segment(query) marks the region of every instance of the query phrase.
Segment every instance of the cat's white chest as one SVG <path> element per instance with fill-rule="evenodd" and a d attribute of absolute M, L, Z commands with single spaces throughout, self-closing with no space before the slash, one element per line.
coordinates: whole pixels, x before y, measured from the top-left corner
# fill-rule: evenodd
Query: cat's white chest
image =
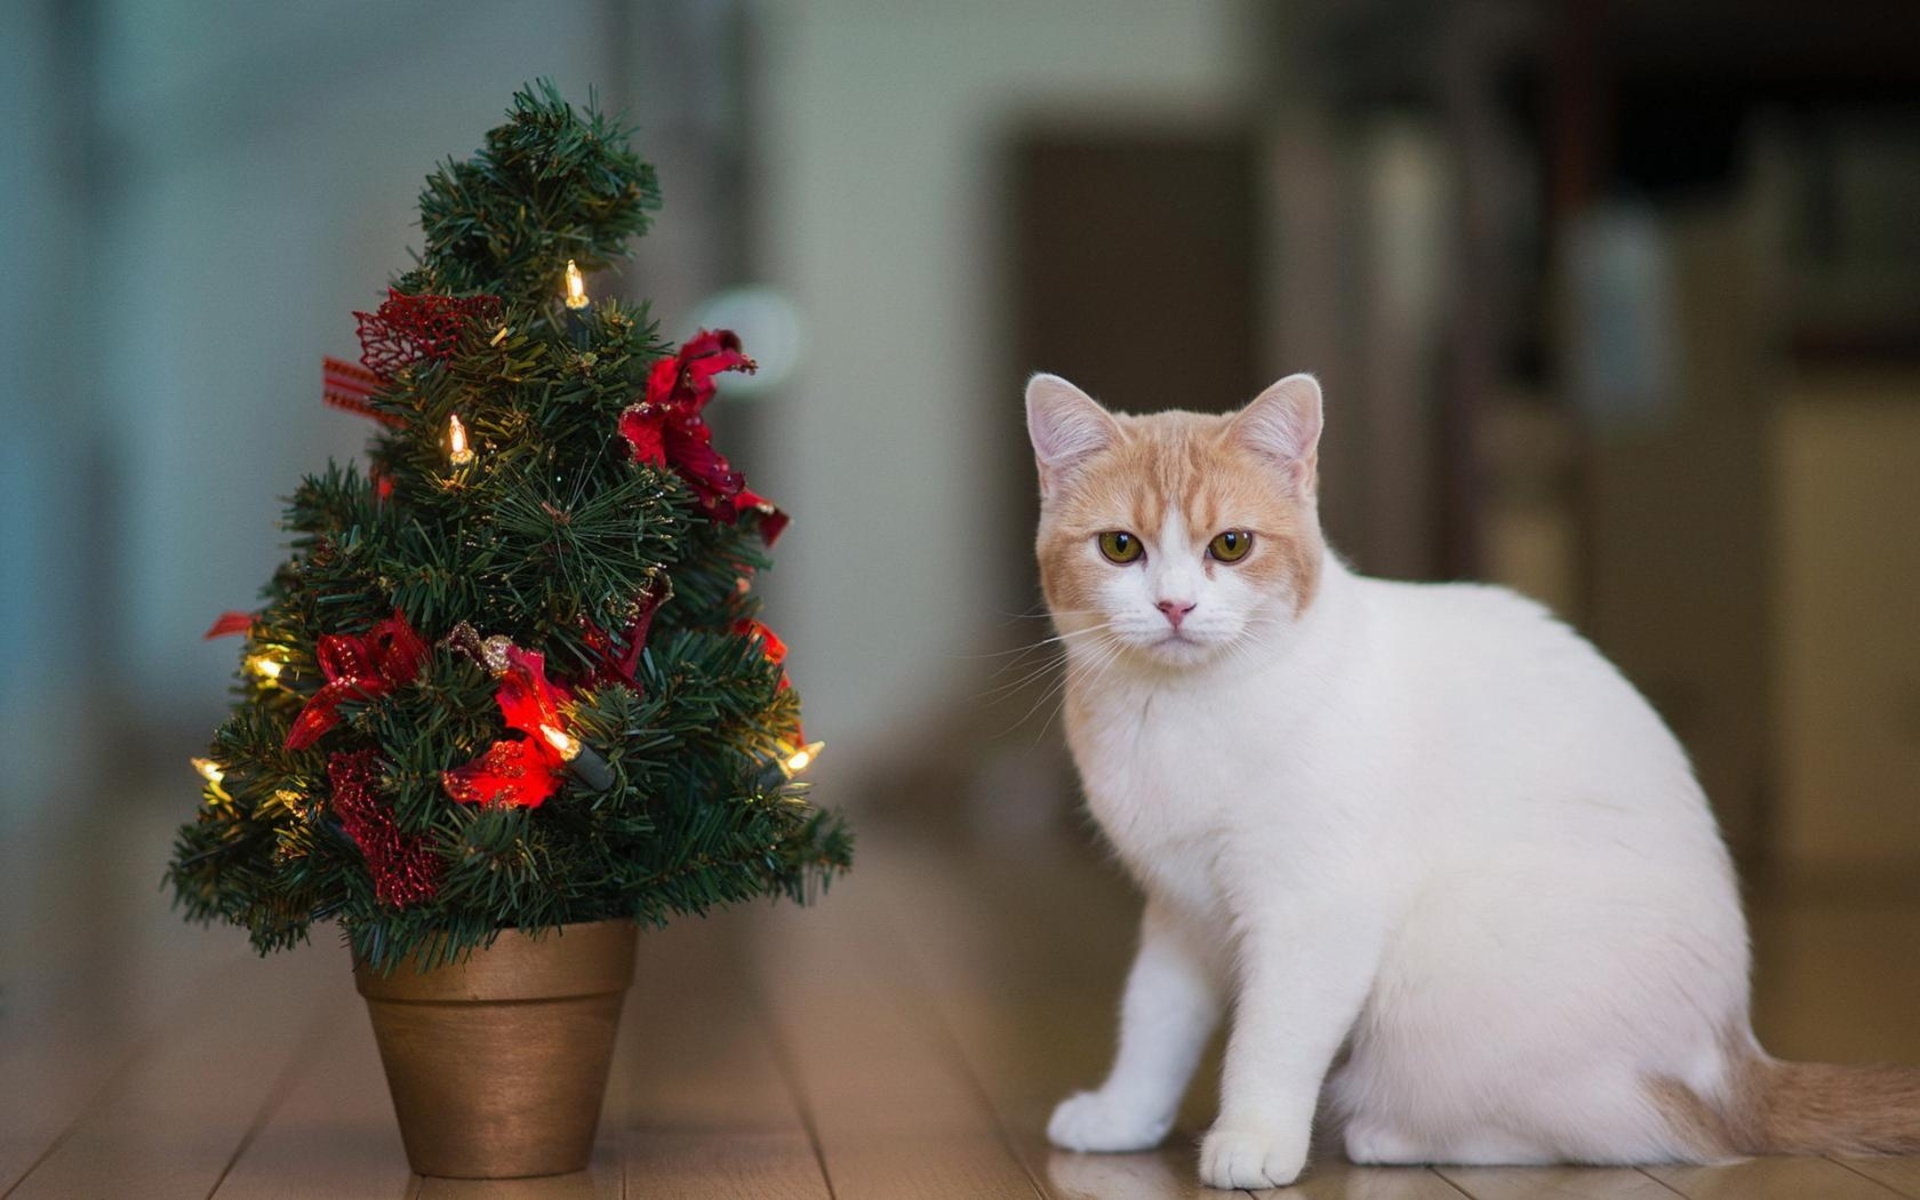
<path fill-rule="evenodd" d="M 1220 890 L 1219 866 L 1242 814 L 1261 800 L 1252 793 L 1260 784 L 1247 773 L 1245 758 L 1234 750 L 1257 732 L 1236 719 L 1232 696 L 1202 696 L 1142 689 L 1118 689 L 1103 696 L 1083 698 L 1067 731 L 1091 811 L 1130 870 L 1148 889 L 1206 912 L 1216 908 Z"/>

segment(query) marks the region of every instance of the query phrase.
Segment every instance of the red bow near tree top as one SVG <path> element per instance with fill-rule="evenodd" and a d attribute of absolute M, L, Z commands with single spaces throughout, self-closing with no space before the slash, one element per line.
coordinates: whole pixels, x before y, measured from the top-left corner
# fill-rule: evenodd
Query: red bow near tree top
<path fill-rule="evenodd" d="M 305 749 L 340 722 L 337 707 L 346 700 L 372 698 L 387 694 L 416 677 L 429 652 L 428 646 L 410 626 L 403 613 L 396 609 L 393 616 L 374 625 L 366 635 L 328 634 L 317 639 L 316 656 L 327 683 L 308 700 L 291 727 L 284 745 L 291 750 Z"/>
<path fill-rule="evenodd" d="M 761 535 L 771 544 L 790 521 L 788 515 L 746 487 L 744 479 L 711 444 L 712 433 L 701 412 L 717 391 L 715 376 L 726 371 L 754 372 L 756 364 L 742 352 L 739 339 L 731 330 L 702 331 L 684 344 L 675 355 L 657 361 L 651 369 L 644 400 L 624 411 L 618 428 L 632 446 L 635 461 L 671 468 L 686 481 L 708 518 L 731 524 L 745 511 L 759 514 Z"/>
<path fill-rule="evenodd" d="M 570 744 L 561 707 L 569 698 L 569 692 L 546 679 L 543 655 L 511 647 L 506 652 L 508 665 L 495 696 L 507 725 L 530 736 L 519 739 L 495 741 L 478 759 L 442 773 L 443 790 L 456 802 L 538 807 L 558 789 L 567 762 L 558 744 Z"/>

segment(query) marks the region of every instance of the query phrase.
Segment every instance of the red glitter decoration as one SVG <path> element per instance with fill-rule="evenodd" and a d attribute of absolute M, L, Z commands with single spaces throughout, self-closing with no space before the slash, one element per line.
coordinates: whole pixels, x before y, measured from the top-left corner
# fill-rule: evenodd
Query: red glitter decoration
<path fill-rule="evenodd" d="M 362 351 L 361 363 L 383 382 L 390 382 L 401 368 L 424 359 L 444 360 L 452 355 L 466 329 L 473 321 L 498 322 L 504 309 L 500 297 L 489 295 L 461 297 L 433 294 L 410 295 L 389 288 L 389 297 L 375 313 L 355 312 Z"/>
<path fill-rule="evenodd" d="M 495 696 L 507 726 L 532 736 L 520 739 L 494 741 L 481 756 L 462 766 L 442 772 L 443 789 L 455 802 L 538 807 L 558 789 L 566 762 L 543 734 L 543 726 L 562 731 L 565 719 L 560 708 L 570 697 L 568 691 L 547 681 L 543 655 L 511 647 L 505 651 L 508 665 Z"/>
<path fill-rule="evenodd" d="M 328 682 L 308 700 L 292 725 L 284 745 L 292 751 L 306 748 L 339 723 L 338 706 L 347 699 L 380 697 L 415 678 L 430 649 L 397 609 L 391 618 L 379 622 L 365 635 L 328 634 L 319 638 L 315 655 Z"/>
<path fill-rule="evenodd" d="M 764 498 L 746 489 L 744 477 L 711 445 L 712 433 L 701 412 L 717 391 L 715 376 L 728 371 L 754 372 L 758 366 L 742 352 L 738 337 L 730 330 L 702 331 L 684 344 L 675 355 L 658 360 L 651 368 L 644 399 L 623 412 L 618 427 L 632 448 L 634 461 L 671 468 L 690 486 L 703 513 L 711 520 L 732 524 L 744 513 L 760 514 L 760 533 L 770 545 L 789 522 L 789 518 Z"/>
<path fill-rule="evenodd" d="M 445 793 L 458 803 L 537 808 L 559 788 L 561 772 L 558 768 L 558 756 L 539 738 L 494 741 L 481 756 L 464 765 L 441 773 Z"/>
<path fill-rule="evenodd" d="M 375 785 L 380 773 L 377 751 L 334 752 L 328 759 L 331 811 L 366 860 L 380 904 L 399 909 L 431 898 L 437 893 L 443 862 L 426 838 L 408 836 L 399 830 L 390 806 L 377 795 Z"/>

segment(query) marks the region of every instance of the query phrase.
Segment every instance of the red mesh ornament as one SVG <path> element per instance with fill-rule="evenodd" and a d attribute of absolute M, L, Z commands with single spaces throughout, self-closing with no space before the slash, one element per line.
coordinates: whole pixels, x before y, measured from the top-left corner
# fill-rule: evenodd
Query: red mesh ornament
<path fill-rule="evenodd" d="M 377 751 L 334 752 L 328 759 L 328 773 L 331 786 L 330 810 L 365 858 L 380 904 L 399 909 L 431 898 L 437 893 L 443 864 L 426 838 L 408 836 L 399 831 L 390 807 L 377 794 L 375 784 L 380 772 Z"/>
<path fill-rule="evenodd" d="M 389 297 L 375 313 L 355 312 L 364 366 L 383 381 L 390 381 L 401 368 L 423 359 L 444 360 L 454 352 L 463 333 L 473 321 L 498 322 L 504 309 L 498 296 L 455 297 L 435 294 L 409 295 L 389 288 Z"/>

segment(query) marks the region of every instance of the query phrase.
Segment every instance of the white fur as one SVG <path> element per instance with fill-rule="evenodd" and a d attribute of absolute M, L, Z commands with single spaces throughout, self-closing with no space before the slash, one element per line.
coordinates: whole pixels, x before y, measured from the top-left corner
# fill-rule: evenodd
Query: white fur
<path fill-rule="evenodd" d="M 1215 1187 L 1283 1186 L 1300 1175 L 1322 1089 L 1345 1123 L 1347 1154 L 1360 1162 L 1640 1162 L 1685 1159 L 1691 1152 L 1648 1099 L 1647 1081 L 1670 1076 L 1712 1100 L 1722 1093 L 1728 1031 L 1746 1037 L 1748 944 L 1727 854 L 1684 753 L 1650 707 L 1592 647 L 1534 603 L 1492 586 L 1399 584 L 1357 576 L 1328 554 L 1316 599 L 1296 618 L 1290 597 L 1259 594 L 1230 572 L 1197 569 L 1207 531 L 1185 531 L 1173 516 L 1147 540 L 1148 571 L 1115 569 L 1099 613 L 1057 615 L 1071 657 L 1068 737 L 1093 814 L 1148 896 L 1139 952 L 1124 995 L 1119 1053 L 1104 1085 L 1061 1103 L 1048 1128 L 1055 1145 L 1080 1150 L 1145 1149 L 1165 1135 L 1206 1040 L 1230 1000 L 1233 1013 L 1218 1120 L 1202 1145 L 1201 1178 Z M 1156 602 L 1171 593 L 1194 601 L 1190 645 L 1172 646 Z"/>

